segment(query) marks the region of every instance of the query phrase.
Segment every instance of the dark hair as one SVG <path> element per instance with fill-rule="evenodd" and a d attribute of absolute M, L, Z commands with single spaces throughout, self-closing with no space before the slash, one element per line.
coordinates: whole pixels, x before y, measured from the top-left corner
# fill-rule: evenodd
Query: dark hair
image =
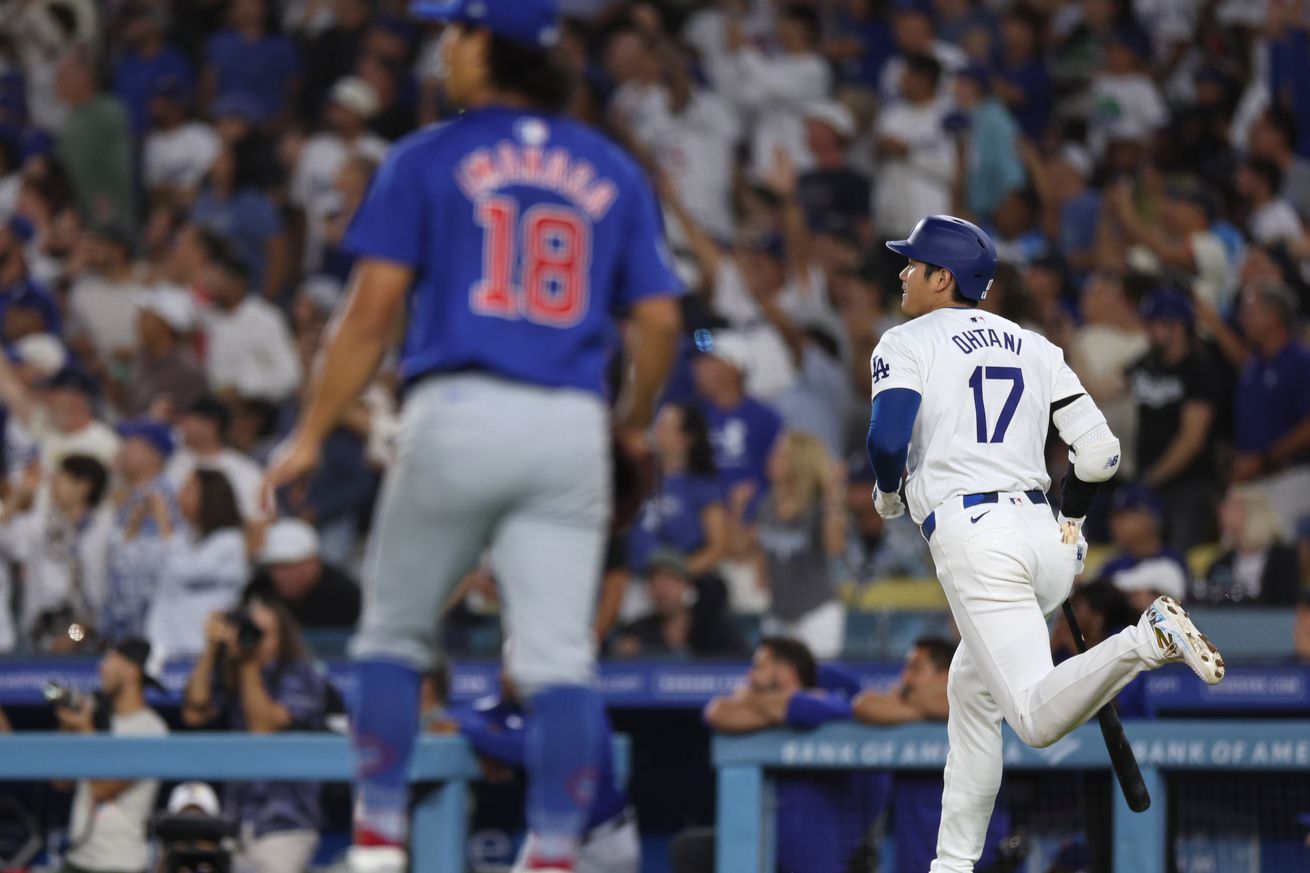
<path fill-rule="evenodd" d="M 1035 39 L 1040 39 L 1044 23 L 1043 17 L 1036 9 L 1024 2 L 1020 2 L 1009 7 L 1002 14 L 1001 18 L 1015 21 L 1027 28 Z"/>
<path fill-rule="evenodd" d="M 761 638 L 759 646 L 767 649 L 773 658 L 791 666 L 795 671 L 803 688 L 816 688 L 818 683 L 818 670 L 816 661 L 813 655 L 805 644 L 792 638 L 773 636 Z"/>
<path fill-rule="evenodd" d="M 1298 137 L 1298 124 L 1295 116 L 1283 106 L 1277 104 L 1268 108 L 1265 113 L 1265 117 L 1270 126 L 1280 134 L 1288 147 L 1294 147 Z"/>
<path fill-rule="evenodd" d="M 1263 179 L 1272 194 L 1277 195 L 1282 185 L 1283 173 L 1274 163 L 1268 160 L 1255 158 L 1250 158 L 1245 161 L 1245 167 L 1254 174 Z"/>
<path fill-rule="evenodd" d="M 1111 583 L 1107 581 L 1096 581 L 1076 588 L 1072 596 L 1086 603 L 1091 610 L 1103 618 L 1105 634 L 1109 635 L 1137 622 L 1138 616 L 1133 610 L 1126 595 Z"/>
<path fill-rule="evenodd" d="M 957 305 L 972 308 L 976 308 L 980 306 L 980 301 L 969 298 L 964 295 L 960 289 L 957 279 L 952 290 L 952 302 Z M 924 274 L 925 278 L 929 278 L 936 272 L 940 270 L 946 270 L 951 273 L 953 279 L 955 279 L 954 273 L 947 268 L 940 266 L 924 262 Z"/>
<path fill-rule="evenodd" d="M 490 81 L 497 88 L 524 97 L 537 108 L 551 112 L 560 112 L 566 109 L 573 96 L 576 84 L 574 75 L 557 50 L 543 50 L 491 35 L 487 61 Z"/>
<path fill-rule="evenodd" d="M 934 88 L 938 86 L 942 73 L 942 68 L 940 62 L 930 55 L 922 54 L 912 54 L 906 57 L 905 67 L 906 72 L 919 74 L 929 78 Z"/>
<path fill-rule="evenodd" d="M 241 609 L 248 613 L 249 607 L 256 603 L 269 609 L 275 614 L 279 635 L 278 664 L 282 665 L 311 660 L 310 650 L 304 639 L 299 623 L 284 604 L 278 600 L 263 593 L 247 593 L 241 604 Z"/>
<path fill-rule="evenodd" d="M 712 479 L 717 475 L 706 417 L 701 409 L 693 404 L 683 403 L 676 403 L 672 406 L 678 409 L 681 415 L 681 433 L 689 439 L 690 443 L 688 454 L 688 470 L 694 475 Z"/>
<path fill-rule="evenodd" d="M 953 641 L 939 637 L 923 637 L 916 640 L 913 645 L 914 649 L 924 650 L 935 668 L 940 672 L 948 672 L 958 644 Z"/>
<path fill-rule="evenodd" d="M 194 472 L 200 491 L 200 497 L 197 524 L 202 539 L 217 531 L 230 528 L 240 529 L 242 522 L 234 491 L 227 477 L 218 470 L 200 468 Z"/>
<path fill-rule="evenodd" d="M 94 457 L 80 454 L 73 454 L 64 458 L 60 465 L 60 471 L 76 480 L 89 486 L 87 501 L 88 506 L 93 508 L 99 505 L 107 488 L 108 474 L 103 464 Z"/>
<path fill-rule="evenodd" d="M 821 25 L 819 15 L 812 5 L 804 3 L 793 2 L 786 4 L 781 13 L 781 18 L 793 20 L 805 29 L 808 41 L 811 46 L 817 44 L 821 35 Z"/>

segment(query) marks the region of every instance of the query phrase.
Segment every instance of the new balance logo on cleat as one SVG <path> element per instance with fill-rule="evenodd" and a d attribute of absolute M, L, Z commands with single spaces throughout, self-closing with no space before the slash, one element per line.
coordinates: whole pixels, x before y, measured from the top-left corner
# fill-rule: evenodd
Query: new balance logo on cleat
<path fill-rule="evenodd" d="M 1150 634 L 1163 662 L 1182 661 L 1188 665 L 1199 678 L 1211 685 L 1218 684 L 1225 676 L 1226 666 L 1217 648 L 1193 623 L 1185 610 L 1172 598 L 1162 595 L 1143 613 L 1142 622 Z"/>

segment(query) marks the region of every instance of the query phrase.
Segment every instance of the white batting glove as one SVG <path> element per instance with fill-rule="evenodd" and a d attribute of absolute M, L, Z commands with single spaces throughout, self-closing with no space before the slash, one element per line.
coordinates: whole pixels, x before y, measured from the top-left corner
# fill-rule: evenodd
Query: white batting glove
<path fill-rule="evenodd" d="M 876 488 L 873 492 L 873 497 L 876 511 L 884 519 L 892 519 L 905 514 L 905 505 L 898 492 L 884 492 Z"/>
<path fill-rule="evenodd" d="M 1076 544 L 1075 577 L 1081 575 L 1085 569 L 1085 561 L 1088 548 L 1088 544 L 1082 532 L 1084 518 L 1072 519 L 1066 517 L 1060 512 L 1057 518 L 1062 535 L 1062 541 L 1067 544 Z"/>

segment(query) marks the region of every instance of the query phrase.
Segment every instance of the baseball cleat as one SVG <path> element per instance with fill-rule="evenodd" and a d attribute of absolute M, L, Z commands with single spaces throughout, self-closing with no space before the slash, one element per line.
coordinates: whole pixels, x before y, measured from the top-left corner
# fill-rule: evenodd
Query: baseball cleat
<path fill-rule="evenodd" d="M 402 848 L 391 846 L 352 846 L 347 856 L 344 873 L 404 873 L 407 869 L 407 852 Z"/>
<path fill-rule="evenodd" d="M 1158 655 L 1166 662 L 1184 661 L 1204 682 L 1210 685 L 1218 684 L 1225 675 L 1225 664 L 1216 646 L 1202 633 L 1198 630 L 1184 609 L 1171 597 L 1160 595 L 1143 614 L 1140 624 L 1152 637 L 1152 642 Z"/>

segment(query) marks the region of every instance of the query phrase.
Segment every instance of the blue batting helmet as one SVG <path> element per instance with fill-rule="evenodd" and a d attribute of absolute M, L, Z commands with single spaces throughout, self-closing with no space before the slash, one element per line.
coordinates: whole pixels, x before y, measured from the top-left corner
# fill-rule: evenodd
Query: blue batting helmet
<path fill-rule="evenodd" d="M 984 300 L 990 286 L 998 261 L 995 245 L 985 232 L 970 222 L 947 215 L 932 215 L 921 220 L 906 240 L 886 242 L 887 248 L 908 258 L 947 269 L 955 278 L 961 294 L 972 300 Z"/>

